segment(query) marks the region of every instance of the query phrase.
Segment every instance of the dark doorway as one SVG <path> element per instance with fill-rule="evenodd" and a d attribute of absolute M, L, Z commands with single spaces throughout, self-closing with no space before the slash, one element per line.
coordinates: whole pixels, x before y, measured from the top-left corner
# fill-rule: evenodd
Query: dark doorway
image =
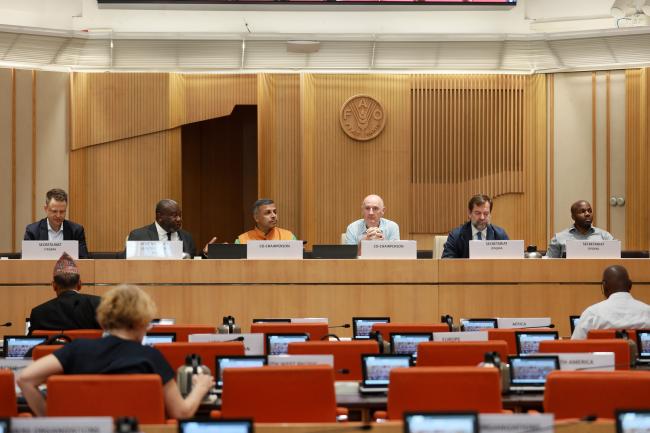
<path fill-rule="evenodd" d="M 257 198 L 257 106 L 236 106 L 231 115 L 190 124 L 182 126 L 182 170 L 183 226 L 193 235 L 198 249 L 202 249 L 205 244 L 215 235 L 219 242 L 234 242 L 237 236 L 253 226 L 250 206 Z"/>

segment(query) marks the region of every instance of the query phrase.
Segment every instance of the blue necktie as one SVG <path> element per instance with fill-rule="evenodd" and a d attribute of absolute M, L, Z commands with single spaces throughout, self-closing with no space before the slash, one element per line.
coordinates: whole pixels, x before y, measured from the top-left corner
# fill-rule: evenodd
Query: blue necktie
<path fill-rule="evenodd" d="M 479 232 L 477 232 L 477 240 L 482 240 L 482 234 L 479 230 Z"/>

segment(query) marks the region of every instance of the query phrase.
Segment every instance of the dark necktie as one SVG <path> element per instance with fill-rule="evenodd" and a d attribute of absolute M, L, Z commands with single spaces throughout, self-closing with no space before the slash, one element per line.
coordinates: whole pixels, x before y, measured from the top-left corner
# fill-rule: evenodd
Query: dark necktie
<path fill-rule="evenodd" d="M 170 242 L 171 240 L 172 233 L 171 232 L 167 232 L 167 237 Z"/>
<path fill-rule="evenodd" d="M 482 240 L 482 234 L 479 230 L 479 232 L 477 232 L 477 240 Z"/>

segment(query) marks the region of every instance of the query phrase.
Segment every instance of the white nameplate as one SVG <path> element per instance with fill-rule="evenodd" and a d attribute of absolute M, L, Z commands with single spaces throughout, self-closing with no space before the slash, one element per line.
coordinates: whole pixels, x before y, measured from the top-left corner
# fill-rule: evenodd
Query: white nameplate
<path fill-rule="evenodd" d="M 126 241 L 126 258 L 129 259 L 149 260 L 170 259 L 183 259 L 183 241 Z"/>
<path fill-rule="evenodd" d="M 11 433 L 59 433 L 63 432 L 68 433 L 113 433 L 114 427 L 114 422 L 112 417 L 47 417 L 33 418 L 20 417 L 11 419 Z"/>
<path fill-rule="evenodd" d="M 531 318 L 522 317 L 520 318 L 497 318 L 497 324 L 498 328 L 508 329 L 517 328 L 526 328 L 545 327 L 549 327 L 551 324 L 551 318 L 547 317 Z"/>
<path fill-rule="evenodd" d="M 271 241 L 248 241 L 247 246 L 247 259 L 278 259 L 299 260 L 303 260 L 303 242 L 299 240 L 283 241 L 277 240 Z"/>
<path fill-rule="evenodd" d="M 58 260 L 64 252 L 68 254 L 75 260 L 79 258 L 79 250 L 78 241 L 74 240 L 62 241 L 40 241 L 22 240 L 22 259 L 28 259 L 32 260 L 37 259 Z"/>
<path fill-rule="evenodd" d="M 607 259 L 614 258 L 621 258 L 621 244 L 619 240 L 599 240 L 595 241 L 589 240 L 566 240 L 566 259 L 582 259 L 603 258 Z"/>
<path fill-rule="evenodd" d="M 559 356 L 560 368 L 561 370 L 572 371 L 610 371 L 615 370 L 615 354 L 612 352 L 596 352 L 592 353 L 544 353 L 541 355 L 555 355 Z"/>
<path fill-rule="evenodd" d="M 330 354 L 326 354 L 324 355 L 268 355 L 268 365 L 294 366 L 305 365 L 323 365 L 334 366 L 334 356 Z"/>
<path fill-rule="evenodd" d="M 329 319 L 325 318 L 292 318 L 290 319 L 291 323 L 323 323 L 327 324 Z"/>
<path fill-rule="evenodd" d="M 531 432 L 535 431 L 540 432 L 553 432 L 554 418 L 554 414 L 479 414 L 479 430 L 483 433 L 516 433 Z"/>
<path fill-rule="evenodd" d="M 364 259 L 417 259 L 417 242 L 413 240 L 397 240 L 371 241 L 361 240 L 361 252 L 359 258 Z"/>
<path fill-rule="evenodd" d="M 469 259 L 524 259 L 524 240 L 471 240 L 469 243 Z"/>
<path fill-rule="evenodd" d="M 488 333 L 484 331 L 471 331 L 469 332 L 433 332 L 433 341 L 440 342 L 450 342 L 473 341 L 488 341 Z"/>
<path fill-rule="evenodd" d="M 243 342 L 245 349 L 245 355 L 264 355 L 264 334 L 260 333 L 245 333 L 241 334 L 192 334 L 188 337 L 189 342 L 227 342 L 232 341 L 240 337 L 244 338 Z"/>

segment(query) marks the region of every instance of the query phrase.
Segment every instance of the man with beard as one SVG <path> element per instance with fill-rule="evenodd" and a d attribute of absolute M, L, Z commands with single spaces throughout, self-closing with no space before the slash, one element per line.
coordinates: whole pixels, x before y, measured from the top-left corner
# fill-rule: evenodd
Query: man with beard
<path fill-rule="evenodd" d="M 494 225 L 490 224 L 490 218 L 493 205 L 491 198 L 486 195 L 479 194 L 472 197 L 468 203 L 468 215 L 469 221 L 453 230 L 449 234 L 443 250 L 442 258 L 469 258 L 469 244 L 470 240 L 510 240 L 504 229 Z"/>
<path fill-rule="evenodd" d="M 239 235 L 235 242 L 237 244 L 246 244 L 251 240 L 296 240 L 297 238 L 291 231 L 277 227 L 278 221 L 278 215 L 277 208 L 273 200 L 269 199 L 259 199 L 253 205 L 253 218 L 255 222 L 255 228 Z"/>
<path fill-rule="evenodd" d="M 575 223 L 572 226 L 556 234 L 550 242 L 548 248 L 546 256 L 550 258 L 560 258 L 566 256 L 566 240 L 589 240 L 593 241 L 614 240 L 614 237 L 607 231 L 592 226 L 593 218 L 593 212 L 591 204 L 584 200 L 579 200 L 572 204 L 571 209 L 571 217 Z"/>

